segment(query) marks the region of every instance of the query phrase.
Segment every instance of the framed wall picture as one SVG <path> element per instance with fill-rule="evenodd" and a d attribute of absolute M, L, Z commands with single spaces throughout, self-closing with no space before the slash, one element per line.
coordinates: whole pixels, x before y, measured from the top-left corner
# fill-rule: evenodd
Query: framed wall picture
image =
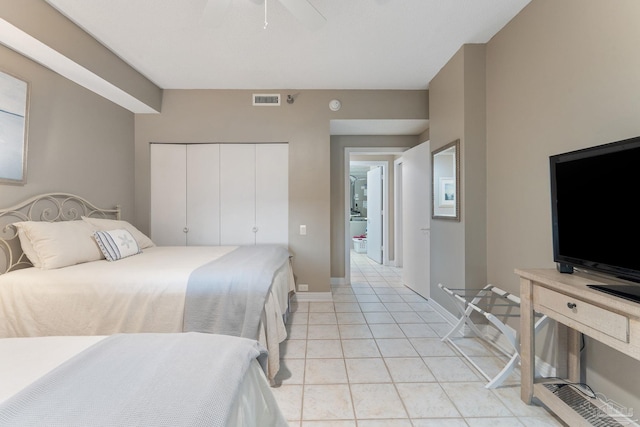
<path fill-rule="evenodd" d="M 7 73 L 0 71 L 0 183 L 23 185 L 26 181 L 27 139 L 29 95 L 29 84 L 25 81 Z"/>
<path fill-rule="evenodd" d="M 439 203 L 439 207 L 451 207 L 455 206 L 455 197 L 456 193 L 455 188 L 455 182 L 454 178 L 450 177 L 441 177 L 440 180 Z"/>

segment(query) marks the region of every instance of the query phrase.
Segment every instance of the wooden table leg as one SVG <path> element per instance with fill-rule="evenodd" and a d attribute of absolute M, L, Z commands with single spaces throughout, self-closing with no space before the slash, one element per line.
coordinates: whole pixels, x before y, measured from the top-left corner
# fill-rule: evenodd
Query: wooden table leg
<path fill-rule="evenodd" d="M 580 359 L 581 333 L 573 329 L 569 328 L 567 332 L 568 336 L 567 343 L 567 374 L 569 381 L 576 383 L 581 383 Z"/>
<path fill-rule="evenodd" d="M 520 315 L 520 346 L 521 368 L 521 399 L 527 404 L 531 404 L 533 396 L 533 389 L 535 366 L 535 345 L 534 341 L 535 337 L 534 330 L 535 318 L 533 313 L 532 300 L 532 283 L 529 279 L 520 278 Z"/>

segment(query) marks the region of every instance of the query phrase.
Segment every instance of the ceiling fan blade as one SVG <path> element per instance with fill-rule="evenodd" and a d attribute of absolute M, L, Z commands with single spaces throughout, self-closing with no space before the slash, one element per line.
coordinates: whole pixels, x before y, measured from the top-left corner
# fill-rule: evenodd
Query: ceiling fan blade
<path fill-rule="evenodd" d="M 278 0 L 302 23 L 312 29 L 316 29 L 322 26 L 326 22 L 326 18 L 307 0 Z"/>
<path fill-rule="evenodd" d="M 231 0 L 208 0 L 206 4 L 201 18 L 202 22 L 208 26 L 216 27 L 221 25 L 223 21 L 227 11 L 231 3 Z"/>

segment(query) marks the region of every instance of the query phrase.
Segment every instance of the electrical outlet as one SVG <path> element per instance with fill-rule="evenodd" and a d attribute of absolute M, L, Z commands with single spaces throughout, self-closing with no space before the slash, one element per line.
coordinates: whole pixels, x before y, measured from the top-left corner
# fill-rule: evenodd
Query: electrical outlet
<path fill-rule="evenodd" d="M 300 292 L 304 292 L 308 291 L 308 284 L 298 284 L 298 291 Z"/>

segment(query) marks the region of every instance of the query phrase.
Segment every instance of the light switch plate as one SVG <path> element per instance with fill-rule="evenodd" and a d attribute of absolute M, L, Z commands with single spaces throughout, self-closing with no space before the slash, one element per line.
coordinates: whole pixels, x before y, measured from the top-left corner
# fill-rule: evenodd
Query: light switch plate
<path fill-rule="evenodd" d="M 306 225 L 300 225 L 300 235 L 305 235 L 307 234 L 307 230 Z"/>

